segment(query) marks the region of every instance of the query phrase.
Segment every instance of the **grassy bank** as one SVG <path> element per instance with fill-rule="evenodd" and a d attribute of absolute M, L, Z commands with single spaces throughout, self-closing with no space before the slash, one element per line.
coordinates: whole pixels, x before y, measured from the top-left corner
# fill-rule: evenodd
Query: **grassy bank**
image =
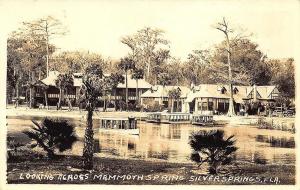
<path fill-rule="evenodd" d="M 185 163 L 172 163 L 166 162 L 138 160 L 107 158 L 100 157 L 94 158 L 94 171 L 85 171 L 80 169 L 81 165 L 81 157 L 77 156 L 61 156 L 55 160 L 49 160 L 45 157 L 39 154 L 32 152 L 23 153 L 23 154 L 8 160 L 7 165 L 7 182 L 10 184 L 16 184 L 20 183 L 25 184 L 194 184 L 192 185 L 201 184 L 295 184 L 295 167 L 291 165 L 264 165 L 242 162 L 237 163 L 238 167 L 234 166 L 229 166 L 226 168 L 229 173 L 216 176 L 211 176 L 206 174 L 207 166 L 203 166 L 199 169 L 196 165 Z M 251 182 L 249 177 L 256 178 Z M 241 181 L 243 176 L 245 181 Z M 245 180 L 247 176 L 249 179 Z"/>

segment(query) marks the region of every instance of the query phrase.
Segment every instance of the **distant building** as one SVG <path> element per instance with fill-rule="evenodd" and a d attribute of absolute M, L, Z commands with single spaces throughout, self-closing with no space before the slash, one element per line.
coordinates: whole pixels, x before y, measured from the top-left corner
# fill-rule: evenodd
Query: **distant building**
<path fill-rule="evenodd" d="M 170 99 L 168 95 L 168 92 L 173 89 L 177 88 L 181 91 L 181 95 L 178 101 L 178 105 L 174 105 L 176 111 L 178 106 L 180 112 L 201 113 L 210 113 L 214 112 L 223 113 L 227 113 L 229 106 L 229 102 L 230 96 L 229 89 L 228 85 L 202 84 L 198 86 L 194 86 L 190 88 L 183 86 L 166 86 L 164 87 L 160 85 L 153 86 L 147 91 L 141 95 L 142 104 L 146 107 L 150 105 L 156 104 L 163 105 L 164 108 L 170 108 Z M 258 102 L 265 104 L 274 102 L 279 95 L 278 89 L 274 86 L 233 86 L 233 97 L 235 104 L 235 110 L 239 111 L 245 103 Z"/>
<path fill-rule="evenodd" d="M 187 96 L 190 92 L 190 88 L 183 86 L 167 86 L 163 87 L 162 85 L 157 85 L 153 86 L 143 94 L 141 96 L 141 104 L 145 106 L 146 107 L 150 105 L 151 104 L 156 104 L 161 105 L 165 108 L 171 107 L 170 106 L 171 102 L 168 94 L 170 90 L 177 89 L 180 91 L 180 97 L 178 101 L 178 105 L 177 106 L 177 102 L 175 99 L 174 106 L 175 110 L 179 110 L 181 112 L 188 112 L 188 111 L 185 106 L 185 102 L 187 98 Z"/>
<path fill-rule="evenodd" d="M 229 105 L 230 94 L 228 90 L 230 86 L 226 85 L 202 84 L 201 85 L 193 87 L 187 97 L 186 101 L 186 106 L 190 112 L 201 113 L 218 111 L 220 113 L 227 113 Z M 266 103 L 274 102 L 279 95 L 279 92 L 276 86 L 237 86 L 233 85 L 233 97 L 235 104 L 235 110 L 240 110 L 245 103 L 249 103 L 257 101 L 263 104 L 268 104 Z"/>
<path fill-rule="evenodd" d="M 37 103 L 45 104 L 45 95 L 47 95 L 48 105 L 52 106 L 56 106 L 59 99 L 59 89 L 56 87 L 55 82 L 57 78 L 60 73 L 57 71 L 50 71 L 48 77 L 42 80 L 36 82 L 36 87 L 35 98 Z M 63 95 L 71 100 L 72 105 L 77 106 L 79 97 L 79 91 L 82 85 L 82 81 L 83 73 L 73 73 L 74 88 L 69 89 L 68 94 Z M 124 81 L 124 85 L 120 83 L 117 87 L 116 91 L 111 94 L 107 95 L 106 99 L 112 101 L 117 100 L 115 101 L 125 100 L 126 85 Z M 136 100 L 136 91 L 137 83 L 135 79 L 131 79 L 131 75 L 128 75 L 128 99 L 129 103 L 134 103 Z M 139 96 L 146 91 L 151 88 L 151 85 L 143 79 L 138 79 L 138 90 Z M 44 91 L 44 86 L 47 86 L 45 93 Z M 99 100 L 103 100 L 103 96 L 102 98 Z M 105 75 L 108 76 L 108 74 Z"/>

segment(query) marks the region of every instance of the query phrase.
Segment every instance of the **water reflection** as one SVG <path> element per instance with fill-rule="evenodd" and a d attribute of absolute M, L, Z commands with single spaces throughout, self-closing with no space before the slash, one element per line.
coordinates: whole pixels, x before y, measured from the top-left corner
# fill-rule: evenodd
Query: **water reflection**
<path fill-rule="evenodd" d="M 190 135 L 193 131 L 206 130 L 215 130 L 216 128 L 206 128 L 189 125 L 176 125 L 164 124 L 160 125 L 142 122 L 138 124 L 140 131 L 140 135 L 136 136 L 100 131 L 99 136 L 102 151 L 109 153 L 109 150 L 114 149 L 118 151 L 120 155 L 126 158 L 141 158 L 146 159 L 153 158 L 178 162 L 189 162 L 189 159 L 191 151 L 188 141 Z M 262 164 L 271 163 L 295 163 L 295 144 L 293 134 L 281 131 L 277 131 L 275 135 L 273 130 L 270 136 L 270 130 L 262 130 L 247 126 L 227 126 L 222 128 L 218 128 L 220 130 L 224 130 L 226 136 L 235 135 L 237 145 L 239 149 L 236 153 L 235 158 L 239 160 L 249 161 Z"/>
<path fill-rule="evenodd" d="M 256 137 L 256 141 L 261 142 L 270 143 L 270 146 L 274 147 L 291 148 L 295 148 L 295 142 L 294 137 L 286 138 L 288 137 L 278 137 L 263 135 L 257 135 Z"/>
<path fill-rule="evenodd" d="M 109 156 L 117 156 L 125 158 L 156 159 L 167 160 L 173 162 L 190 162 L 191 149 L 188 143 L 189 137 L 192 132 L 202 130 L 216 130 L 214 129 L 224 130 L 226 136 L 235 135 L 236 143 L 238 149 L 235 155 L 236 160 L 243 160 L 261 164 L 270 163 L 295 163 L 295 144 L 294 135 L 288 132 L 262 129 L 258 129 L 250 126 L 238 126 L 212 127 L 201 127 L 184 124 L 170 125 L 172 124 L 161 124 L 161 125 L 142 122 L 137 123 L 140 130 L 140 135 L 130 135 L 114 131 L 99 130 L 100 121 L 94 120 L 94 126 L 95 138 L 94 149 L 97 156 L 99 154 Z M 76 132 L 81 141 L 76 142 L 72 150 L 66 152 L 66 154 L 71 154 L 82 155 L 84 133 L 85 127 L 85 120 L 72 120 L 76 125 Z M 8 134 L 18 134 L 23 135 L 21 131 L 32 126 L 31 119 L 8 119 Z"/>

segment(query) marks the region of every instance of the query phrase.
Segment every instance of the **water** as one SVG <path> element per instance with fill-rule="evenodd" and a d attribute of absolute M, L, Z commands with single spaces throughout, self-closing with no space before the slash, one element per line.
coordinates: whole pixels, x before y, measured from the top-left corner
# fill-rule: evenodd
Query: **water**
<path fill-rule="evenodd" d="M 204 130 L 214 130 L 218 129 L 224 131 L 226 136 L 234 135 L 236 140 L 236 145 L 238 149 L 235 155 L 236 160 L 248 161 L 263 164 L 269 163 L 286 164 L 295 164 L 295 145 L 294 134 L 288 132 L 263 129 L 258 129 L 253 126 L 231 126 L 227 125 L 219 127 L 202 127 L 186 124 L 157 124 L 142 122 L 137 122 L 140 129 L 140 135 L 131 135 L 114 131 L 108 131 L 100 129 L 95 129 L 95 148 L 96 156 L 115 156 L 125 158 L 156 159 L 174 162 L 190 162 L 191 149 L 188 143 L 190 134 L 195 131 Z M 29 128 L 32 124 L 29 118 L 18 119 L 14 118 L 12 119 L 7 119 L 8 135 L 13 136 L 20 139 L 24 142 L 28 142 L 21 131 Z M 71 121 L 76 125 L 76 132 L 79 137 L 80 141 L 76 143 L 71 151 L 67 151 L 66 154 L 71 154 L 82 155 L 83 139 L 85 125 L 85 121 L 77 119 Z M 94 120 L 94 126 L 99 126 L 99 120 Z"/>

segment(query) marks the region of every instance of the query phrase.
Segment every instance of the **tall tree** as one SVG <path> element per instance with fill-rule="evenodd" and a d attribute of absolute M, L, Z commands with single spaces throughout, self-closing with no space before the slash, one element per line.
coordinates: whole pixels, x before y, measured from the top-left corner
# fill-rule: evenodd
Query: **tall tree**
<path fill-rule="evenodd" d="M 258 49 L 258 45 L 246 38 L 236 38 L 230 40 L 231 54 L 232 78 L 233 83 L 236 84 L 254 85 L 252 84 L 261 85 L 267 85 L 271 78 L 271 72 L 269 68 L 266 63 L 266 56 Z M 223 42 L 217 45 L 213 53 L 213 61 L 214 63 L 218 62 L 222 63 L 227 62 L 227 54 L 226 49 L 227 45 L 224 40 Z"/>
<path fill-rule="evenodd" d="M 267 63 L 271 70 L 272 76 L 271 82 L 270 83 L 277 86 L 282 98 L 283 102 L 284 103 L 288 104 L 291 100 L 295 99 L 295 65 L 294 59 L 290 58 L 288 59 L 281 60 L 275 59 L 271 59 L 267 61 Z"/>
<path fill-rule="evenodd" d="M 177 88 L 173 89 L 168 92 L 169 99 L 171 100 L 171 113 L 175 110 L 174 107 L 174 101 L 176 101 L 176 111 L 179 112 L 179 101 L 178 101 L 181 95 L 181 91 Z"/>
<path fill-rule="evenodd" d="M 228 23 L 228 21 L 227 23 L 224 17 L 223 20 L 223 21 L 218 23 L 216 27 L 216 29 L 224 33 L 226 42 L 227 59 L 228 73 L 229 90 L 230 96 L 229 103 L 228 116 L 232 116 L 235 115 L 234 104 L 233 99 L 232 82 L 232 75 L 231 58 L 231 53 L 232 55 L 230 44 L 229 38 L 229 34 L 233 32 L 233 30 L 229 28 Z"/>
<path fill-rule="evenodd" d="M 142 68 L 145 68 L 146 77 L 147 81 L 150 78 L 153 64 L 155 63 L 155 59 L 157 58 L 158 54 L 161 54 L 163 52 L 168 52 L 169 46 L 168 48 L 169 41 L 165 39 L 164 38 L 163 34 L 165 32 L 159 29 L 153 29 L 149 27 L 146 27 L 139 30 L 135 34 L 128 36 L 123 37 L 121 41 L 122 43 L 127 45 L 132 51 L 129 55 L 136 61 L 138 66 Z M 164 59 L 168 58 L 166 55 Z"/>
<path fill-rule="evenodd" d="M 87 115 L 87 122 L 86 126 L 84 139 L 83 158 L 83 168 L 89 170 L 93 168 L 93 155 L 94 151 L 93 146 L 94 146 L 93 127 L 93 113 L 96 107 L 97 101 L 98 103 L 98 98 L 102 96 L 103 94 L 102 90 L 103 88 L 103 73 L 101 68 L 95 65 L 89 65 L 85 70 L 82 87 L 80 91 L 81 97 L 81 99 L 85 101 L 86 105 Z"/>
<path fill-rule="evenodd" d="M 33 33 L 29 33 L 23 29 L 14 32 L 10 34 L 7 43 L 7 77 L 14 76 L 14 79 L 18 79 L 18 81 L 14 80 L 8 80 L 8 87 L 17 85 L 15 84 L 10 84 L 15 81 L 19 87 L 17 88 L 23 89 L 20 93 L 27 97 L 27 89 L 22 88 L 20 87 L 27 86 L 29 89 L 30 95 L 28 96 L 33 97 L 34 89 L 33 85 L 36 80 L 36 76 L 41 79 L 45 59 L 44 58 L 45 50 L 43 41 L 41 36 L 37 35 Z M 34 99 L 29 97 L 29 106 L 32 107 L 34 103 Z M 54 50 L 54 46 L 50 44 L 50 55 Z M 8 93 L 10 92 L 8 89 Z"/>
<path fill-rule="evenodd" d="M 119 73 L 113 73 L 110 75 L 111 81 L 112 89 L 114 96 L 114 106 L 116 111 L 116 93 L 118 84 L 122 83 L 123 85 L 125 80 L 125 79 L 123 75 Z"/>
<path fill-rule="evenodd" d="M 23 22 L 24 27 L 25 25 L 25 30 L 36 35 L 41 36 L 45 43 L 46 55 L 46 71 L 47 77 L 49 74 L 49 58 L 50 52 L 49 54 L 50 48 L 50 40 L 55 37 L 57 36 L 61 36 L 66 34 L 66 29 L 63 25 L 61 21 L 51 16 L 47 16 L 47 17 L 39 19 L 34 21 L 28 22 Z"/>
<path fill-rule="evenodd" d="M 128 109 L 128 72 L 134 68 L 135 64 L 133 59 L 126 57 L 124 58 L 122 58 L 118 66 L 119 68 L 125 72 L 125 77 L 126 93 L 125 91 L 126 95 L 125 99 L 126 103 L 126 109 Z"/>
<path fill-rule="evenodd" d="M 172 81 L 170 77 L 167 73 L 160 73 L 158 76 L 158 81 L 159 85 L 162 85 L 161 100 L 161 104 L 163 104 L 163 100 L 164 96 L 165 86 L 169 85 L 171 82 Z"/>
<path fill-rule="evenodd" d="M 211 52 L 207 49 L 203 50 L 193 50 L 192 53 L 188 54 L 188 56 L 187 60 L 184 65 L 183 72 L 185 76 L 191 84 L 198 85 L 201 83 L 208 83 L 207 73 L 207 69 L 212 61 L 212 57 Z"/>
<path fill-rule="evenodd" d="M 136 104 L 139 104 L 140 103 L 139 100 L 138 83 L 138 80 L 141 79 L 145 78 L 144 77 L 144 70 L 139 68 L 134 68 L 133 71 L 131 78 L 136 80 Z"/>
<path fill-rule="evenodd" d="M 106 59 L 103 58 L 100 54 L 83 51 L 66 51 L 58 54 L 52 57 L 52 62 L 50 68 L 64 73 L 70 72 L 74 73 L 75 72 L 79 72 L 83 73 L 85 69 L 87 66 L 92 64 L 97 65 L 102 68 L 103 72 L 110 72 L 109 63 Z"/>
<path fill-rule="evenodd" d="M 72 105 L 68 97 L 68 91 L 73 87 L 74 83 L 73 78 L 71 74 L 59 74 L 55 82 L 56 86 L 57 87 L 58 87 L 60 92 L 59 95 L 59 100 L 57 108 L 60 109 L 61 109 L 62 103 L 63 102 L 65 97 L 66 97 L 69 107 L 70 111 L 72 109 Z"/>

